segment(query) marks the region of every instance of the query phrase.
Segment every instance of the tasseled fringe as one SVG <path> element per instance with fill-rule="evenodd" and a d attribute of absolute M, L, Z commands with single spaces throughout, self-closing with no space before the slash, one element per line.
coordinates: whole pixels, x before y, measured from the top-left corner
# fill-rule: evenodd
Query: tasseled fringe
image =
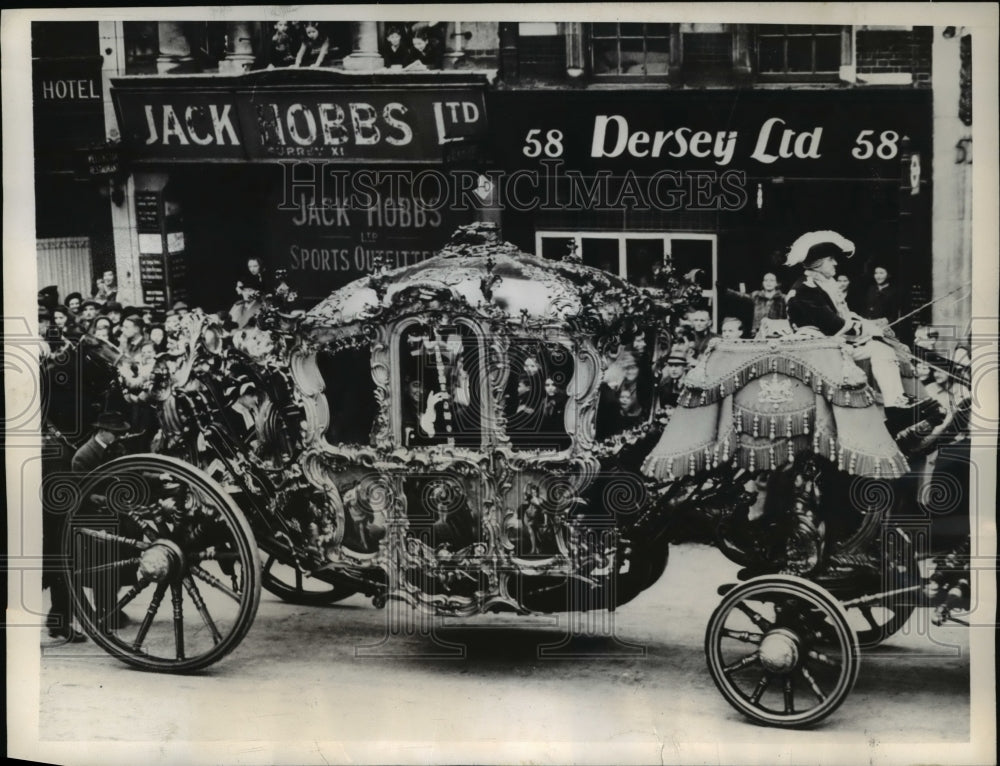
<path fill-rule="evenodd" d="M 683 453 L 667 456 L 649 455 L 642 467 L 643 474 L 661 480 L 672 480 L 687 476 L 695 476 L 700 472 L 716 468 L 721 465 L 734 460 L 735 466 L 749 471 L 772 470 L 793 461 L 796 455 L 810 449 L 834 463 L 838 469 L 852 475 L 880 478 L 898 478 L 909 471 L 908 463 L 901 452 L 891 457 L 869 455 L 845 447 L 834 438 L 827 436 L 812 440 L 806 435 L 778 439 L 760 444 L 738 444 L 738 438 L 733 434 L 718 442 Z"/>
<path fill-rule="evenodd" d="M 773 414 L 767 414 L 756 412 L 734 404 L 733 408 L 734 416 L 734 430 L 737 434 L 748 433 L 755 438 L 764 437 L 772 440 L 783 437 L 788 438 L 795 436 L 807 436 L 811 434 L 815 425 L 815 407 L 813 406 L 798 411 Z"/>
<path fill-rule="evenodd" d="M 808 385 L 832 404 L 843 407 L 864 408 L 875 404 L 874 390 L 866 383 L 856 383 L 860 379 L 850 375 L 851 367 L 845 364 L 845 380 L 835 381 L 821 375 L 801 362 L 783 357 L 772 357 L 747 364 L 717 384 L 697 385 L 696 381 L 703 372 L 694 370 L 685 378 L 685 387 L 679 395 L 678 406 L 693 408 L 717 402 L 743 387 L 751 380 L 774 372 L 795 378 Z"/>

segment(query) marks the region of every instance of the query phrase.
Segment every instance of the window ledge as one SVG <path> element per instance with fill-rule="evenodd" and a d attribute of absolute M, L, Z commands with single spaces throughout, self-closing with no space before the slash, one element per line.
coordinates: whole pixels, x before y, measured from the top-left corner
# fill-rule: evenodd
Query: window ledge
<path fill-rule="evenodd" d="M 858 72 L 856 76 L 856 82 L 861 85 L 909 85 L 913 84 L 913 77 L 912 73 L 906 72 L 868 73 Z"/>

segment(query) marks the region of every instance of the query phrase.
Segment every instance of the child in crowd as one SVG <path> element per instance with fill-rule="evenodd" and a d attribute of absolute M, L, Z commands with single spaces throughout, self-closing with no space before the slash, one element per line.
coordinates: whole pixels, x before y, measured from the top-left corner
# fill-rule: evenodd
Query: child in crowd
<path fill-rule="evenodd" d="M 274 33 L 271 38 L 269 47 L 267 68 L 279 68 L 290 67 L 296 63 L 296 53 L 299 47 L 297 25 L 287 21 L 281 20 L 274 23 Z"/>
<path fill-rule="evenodd" d="M 305 35 L 300 46 L 294 62 L 294 67 L 308 67 L 315 68 L 323 66 L 327 61 L 331 48 L 329 36 L 321 27 L 318 22 L 307 22 L 304 28 Z"/>
<path fill-rule="evenodd" d="M 383 62 L 386 68 L 399 67 L 403 67 L 410 63 L 411 59 L 411 52 L 409 47 L 403 37 L 402 31 L 399 26 L 393 25 L 388 28 L 385 38 L 385 44 L 382 51 Z"/>
<path fill-rule="evenodd" d="M 436 42 L 430 35 L 427 27 L 420 27 L 414 31 L 407 69 L 424 69 L 433 70 L 441 68 L 441 56 Z"/>

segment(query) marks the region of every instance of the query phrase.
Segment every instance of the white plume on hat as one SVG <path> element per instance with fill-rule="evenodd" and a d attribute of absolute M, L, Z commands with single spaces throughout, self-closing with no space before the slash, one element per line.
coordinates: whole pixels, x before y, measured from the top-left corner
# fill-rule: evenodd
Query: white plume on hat
<path fill-rule="evenodd" d="M 792 266 L 802 263 L 805 259 L 810 248 L 817 244 L 830 243 L 840 248 L 848 257 L 856 251 L 854 243 L 835 231 L 829 230 L 819 230 L 806 233 L 797 238 L 790 247 L 786 259 L 785 266 Z"/>

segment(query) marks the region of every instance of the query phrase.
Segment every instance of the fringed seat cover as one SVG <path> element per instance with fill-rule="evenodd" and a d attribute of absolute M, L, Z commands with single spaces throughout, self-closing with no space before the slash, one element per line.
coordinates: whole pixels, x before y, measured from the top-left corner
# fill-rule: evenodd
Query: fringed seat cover
<path fill-rule="evenodd" d="M 906 460 L 884 425 L 883 415 L 865 374 L 855 363 L 846 344 L 836 339 L 716 341 L 684 379 L 685 388 L 660 440 L 643 464 L 643 473 L 663 482 L 712 468 L 729 461 L 750 471 L 774 469 L 792 460 L 799 452 L 810 450 L 831 460 L 840 469 L 856 476 L 895 478 L 909 470 Z"/>

